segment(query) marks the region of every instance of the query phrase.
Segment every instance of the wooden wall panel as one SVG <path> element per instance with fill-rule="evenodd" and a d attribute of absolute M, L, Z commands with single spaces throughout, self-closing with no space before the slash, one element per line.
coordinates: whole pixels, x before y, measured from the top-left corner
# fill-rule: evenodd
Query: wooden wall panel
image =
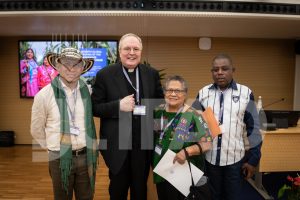
<path fill-rule="evenodd" d="M 198 38 L 152 38 L 147 42 L 149 43 L 147 52 L 149 62 L 158 68 L 167 68 L 166 72 L 169 74 L 179 74 L 189 81 L 189 97 L 194 98 L 199 89 L 212 81 L 210 71 L 211 65 L 211 61 L 215 55 L 222 52 L 229 54 L 232 58 L 236 70 L 234 77 L 237 81 L 250 87 L 253 91 L 255 96 L 263 96 L 263 104 L 267 104 L 282 98 L 286 98 L 285 102 L 269 107 L 271 109 L 275 108 L 280 109 L 292 109 L 294 88 L 295 57 L 294 50 L 294 42 L 287 40 L 250 39 L 238 39 L 212 38 L 212 49 L 207 51 L 198 50 Z"/>
<path fill-rule="evenodd" d="M 212 58 L 218 53 L 225 52 L 231 55 L 236 69 L 234 76 L 237 81 L 250 87 L 253 91 L 255 96 L 262 95 L 264 105 L 285 97 L 286 101 L 269 107 L 269 109 L 292 109 L 293 104 L 295 60 L 294 47 L 294 40 L 268 39 L 212 38 L 212 49 L 207 51 L 198 50 L 198 38 L 157 37 L 143 38 L 144 44 L 144 57 L 151 64 L 158 69 L 166 68 L 165 72 L 169 75 L 174 74 L 182 75 L 189 83 L 189 97 L 192 101 L 201 87 L 211 82 L 211 75 L 210 71 Z M 30 125 L 30 115 L 33 99 L 19 99 L 18 53 L 18 40 L 23 38 L 8 37 L 4 38 L 0 38 L 1 50 L 0 55 L 1 63 L 0 72 L 1 76 L 0 83 L 0 130 L 12 130 L 16 132 L 16 144 L 30 144 L 32 141 L 29 131 Z M 96 119 L 97 130 L 99 128 L 99 120 Z"/>
<path fill-rule="evenodd" d="M 32 104 L 32 99 L 21 99 L 19 93 L 19 78 L 18 69 L 19 65 L 18 60 L 18 38 L 1 38 L 0 42 L 2 50 L 0 53 L 1 63 L 0 72 L 1 76 L 0 83 L 0 92 L 1 96 L 0 101 L 0 130 L 11 130 L 15 131 L 16 135 L 16 143 L 23 144 L 31 144 L 31 137 L 29 133 L 30 123 L 31 108 Z"/>

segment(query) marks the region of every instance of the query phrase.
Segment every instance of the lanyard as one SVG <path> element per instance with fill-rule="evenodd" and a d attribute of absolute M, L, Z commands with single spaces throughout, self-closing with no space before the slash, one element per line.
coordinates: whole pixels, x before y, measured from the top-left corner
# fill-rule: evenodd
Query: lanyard
<path fill-rule="evenodd" d="M 72 124 L 74 127 L 75 125 L 75 111 L 77 99 L 77 89 L 75 89 L 74 92 L 72 92 L 74 100 L 74 104 L 73 111 L 70 106 L 68 97 L 67 96 L 66 101 L 68 108 L 69 113 L 71 118 Z"/>
<path fill-rule="evenodd" d="M 224 106 L 224 98 L 225 92 L 227 92 L 229 88 L 228 86 L 224 91 L 221 91 L 220 89 L 220 98 L 219 96 L 220 100 L 220 104 L 219 119 L 219 124 L 223 124 L 223 120 Z"/>
<path fill-rule="evenodd" d="M 160 123 L 161 121 L 160 125 L 161 123 L 161 131 L 159 139 L 159 144 L 161 144 L 163 137 L 165 133 L 168 128 L 173 122 L 175 118 L 180 114 L 183 109 L 183 107 L 181 107 L 177 112 L 175 116 L 170 120 L 168 124 L 164 127 L 163 126 L 164 122 L 163 124 L 163 111 L 162 113 Z"/>
<path fill-rule="evenodd" d="M 222 124 L 223 124 L 223 119 L 224 105 L 224 94 L 221 90 L 220 97 L 220 106 L 219 119 L 219 123 Z"/>
<path fill-rule="evenodd" d="M 125 71 L 124 67 L 122 67 L 123 71 L 124 74 L 127 80 L 135 91 L 136 91 L 136 100 L 138 105 L 139 103 L 139 75 L 138 68 L 136 68 L 136 88 L 134 87 L 127 73 L 126 74 L 126 69 Z"/>
<path fill-rule="evenodd" d="M 64 88 L 62 87 L 64 91 L 66 96 L 66 100 L 69 116 L 71 117 L 72 125 L 75 126 L 75 111 L 77 99 L 77 88 L 74 89 L 74 92 L 72 92 L 74 101 L 74 103 L 73 112 L 72 110 L 69 103 L 69 99 Z M 59 79 L 61 82 L 60 78 L 59 76 Z M 80 82 L 76 83 L 79 84 L 79 83 Z"/>

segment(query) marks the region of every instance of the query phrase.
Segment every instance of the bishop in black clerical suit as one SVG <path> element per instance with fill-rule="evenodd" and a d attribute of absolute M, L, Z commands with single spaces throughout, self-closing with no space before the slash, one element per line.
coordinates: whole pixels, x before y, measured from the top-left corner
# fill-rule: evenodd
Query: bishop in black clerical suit
<path fill-rule="evenodd" d="M 110 200 L 126 200 L 129 187 L 131 200 L 143 200 L 147 198 L 147 181 L 150 165 L 152 158 L 151 154 L 153 150 L 153 120 L 152 115 L 154 104 L 153 99 L 163 99 L 163 94 L 158 71 L 148 66 L 141 64 L 142 43 L 141 38 L 134 34 L 130 33 L 123 36 L 119 42 L 119 46 L 120 62 L 104 68 L 97 73 L 95 84 L 93 85 L 92 100 L 94 116 L 100 117 L 100 143 L 99 147 L 102 155 L 109 170 L 110 183 L 109 188 Z"/>

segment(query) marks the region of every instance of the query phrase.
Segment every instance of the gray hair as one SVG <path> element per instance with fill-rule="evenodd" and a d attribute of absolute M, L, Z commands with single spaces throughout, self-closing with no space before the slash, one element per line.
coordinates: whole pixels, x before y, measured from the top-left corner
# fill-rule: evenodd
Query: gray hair
<path fill-rule="evenodd" d="M 143 48 L 142 42 L 141 38 L 137 35 L 133 33 L 128 33 L 124 35 L 120 38 L 119 42 L 119 46 L 118 50 L 119 48 L 119 52 L 122 46 L 123 40 L 128 37 L 134 37 L 138 40 L 141 45 L 141 48 Z"/>
<path fill-rule="evenodd" d="M 178 75 L 172 75 L 174 76 L 170 76 L 166 78 L 164 85 L 164 90 L 166 90 L 168 85 L 171 81 L 176 81 L 180 82 L 182 86 L 184 91 L 187 92 L 188 90 L 188 86 L 186 80 L 182 77 Z"/>

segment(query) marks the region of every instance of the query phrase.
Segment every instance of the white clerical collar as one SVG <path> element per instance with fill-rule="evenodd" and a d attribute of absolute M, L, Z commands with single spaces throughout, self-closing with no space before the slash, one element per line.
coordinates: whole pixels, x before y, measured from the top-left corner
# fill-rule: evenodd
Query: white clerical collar
<path fill-rule="evenodd" d="M 128 68 L 123 65 L 122 66 L 125 70 L 127 73 L 133 73 L 136 69 L 137 68 L 139 67 L 137 66 L 134 68 Z"/>

